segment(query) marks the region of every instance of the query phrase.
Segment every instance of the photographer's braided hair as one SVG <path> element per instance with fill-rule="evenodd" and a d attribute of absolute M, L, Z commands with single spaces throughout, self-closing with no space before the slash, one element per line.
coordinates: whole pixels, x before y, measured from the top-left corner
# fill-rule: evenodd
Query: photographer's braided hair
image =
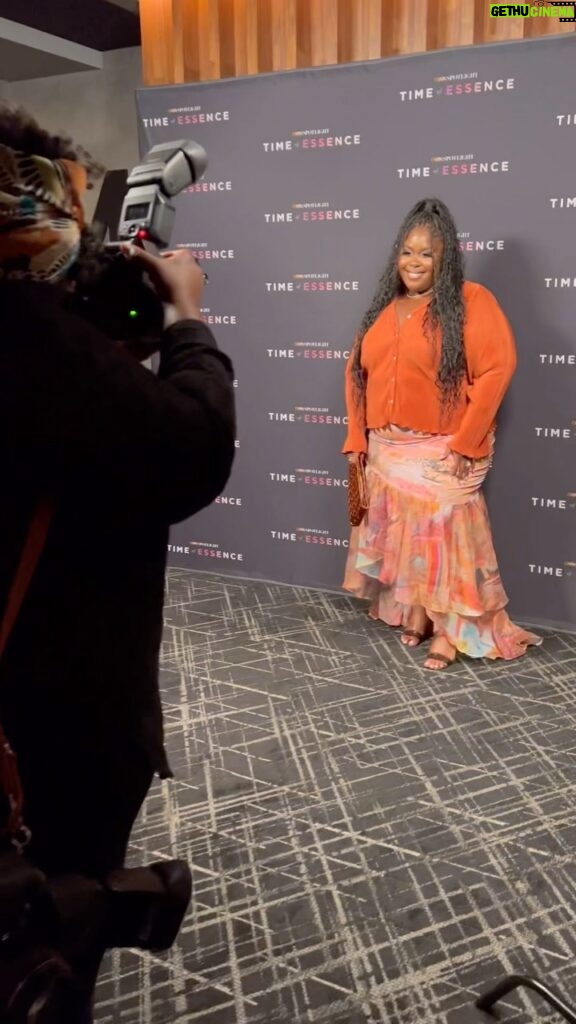
<path fill-rule="evenodd" d="M 427 227 L 433 236 L 443 241 L 443 253 L 440 266 L 434 269 L 434 292 L 424 317 L 424 329 L 431 342 L 438 330 L 441 338 L 441 353 L 437 381 L 443 408 L 449 410 L 457 399 L 466 369 L 463 337 L 464 307 L 462 295 L 463 275 L 463 260 L 458 241 L 455 223 L 446 205 L 438 199 L 430 198 L 420 201 L 411 209 L 401 226 L 372 301 L 362 320 L 354 348 L 352 369 L 357 401 L 361 404 L 364 398 L 366 382 L 361 363 L 362 341 L 367 331 L 374 323 L 383 309 L 405 291 L 398 272 L 398 259 L 406 239 L 412 230 L 418 227 Z"/>

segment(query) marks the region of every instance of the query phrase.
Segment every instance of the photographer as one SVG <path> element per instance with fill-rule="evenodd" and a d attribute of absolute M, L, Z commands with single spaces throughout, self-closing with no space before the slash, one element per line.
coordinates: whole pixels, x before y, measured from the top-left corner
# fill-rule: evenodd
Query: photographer
<path fill-rule="evenodd" d="M 174 323 L 162 334 L 158 376 L 148 371 L 119 344 L 67 310 L 66 303 L 83 233 L 82 192 L 96 169 L 86 154 L 64 139 L 51 137 L 23 112 L 0 108 L 0 457 L 3 477 L 0 498 L 0 615 L 37 502 L 48 498 L 54 509 L 44 550 L 0 666 L 0 720 L 18 759 L 25 797 L 25 821 L 33 833 L 28 855 L 48 874 L 76 873 L 100 877 L 123 863 L 130 831 L 155 773 L 166 778 L 170 773 L 164 750 L 158 674 L 168 527 L 196 513 L 217 498 L 228 478 L 233 460 L 235 432 L 232 366 L 200 319 L 203 272 L 185 252 L 161 259 L 136 251 L 162 300 L 171 306 Z M 75 968 L 83 978 L 88 1006 L 101 954 Z"/>

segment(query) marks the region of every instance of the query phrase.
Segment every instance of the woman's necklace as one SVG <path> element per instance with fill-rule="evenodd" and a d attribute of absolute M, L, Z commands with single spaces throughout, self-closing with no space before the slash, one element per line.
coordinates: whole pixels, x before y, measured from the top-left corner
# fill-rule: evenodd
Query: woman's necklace
<path fill-rule="evenodd" d="M 428 295 L 432 293 L 434 289 L 431 286 L 429 289 L 423 292 L 419 293 L 411 294 L 407 292 L 405 293 L 405 297 L 409 299 L 417 299 Z"/>

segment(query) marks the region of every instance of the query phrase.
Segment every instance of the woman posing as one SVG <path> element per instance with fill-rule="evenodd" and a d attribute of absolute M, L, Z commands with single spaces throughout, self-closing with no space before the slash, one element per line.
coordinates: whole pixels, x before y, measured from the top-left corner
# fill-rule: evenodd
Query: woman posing
<path fill-rule="evenodd" d="M 499 573 L 482 487 L 493 458 L 495 418 L 517 364 L 511 327 L 493 295 L 483 286 L 463 279 L 463 263 L 454 222 L 445 204 L 433 198 L 417 202 L 402 225 L 374 298 L 363 319 L 346 372 L 346 398 L 349 428 L 344 449 L 350 460 L 365 465 L 369 508 L 359 528 L 353 529 L 344 586 L 358 597 L 371 599 L 370 616 L 402 629 L 401 642 L 411 648 L 432 637 L 426 669 L 446 669 L 460 652 L 474 658 L 514 659 L 541 640 L 512 623 L 506 612 L 507 598 Z"/>

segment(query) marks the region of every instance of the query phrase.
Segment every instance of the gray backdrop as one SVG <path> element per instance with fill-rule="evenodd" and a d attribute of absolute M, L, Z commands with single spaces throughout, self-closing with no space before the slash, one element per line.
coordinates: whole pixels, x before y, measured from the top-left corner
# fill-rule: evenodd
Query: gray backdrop
<path fill-rule="evenodd" d="M 339 454 L 344 436 L 343 372 L 354 331 L 372 292 L 401 217 L 417 199 L 434 193 L 446 201 L 455 215 L 467 258 L 467 275 L 492 288 L 512 322 L 519 346 L 519 369 L 500 419 L 495 466 L 487 490 L 501 567 L 515 616 L 525 621 L 576 626 L 576 397 L 576 37 L 562 37 L 306 71 L 140 91 L 138 98 L 142 148 L 170 139 L 195 138 L 208 149 L 210 165 L 203 187 L 180 196 L 173 246 L 190 246 L 203 260 L 211 278 L 205 294 L 206 318 L 236 366 L 239 421 L 236 467 L 221 502 L 173 530 L 171 564 L 331 589 L 340 586 L 347 545 L 345 459 Z"/>

